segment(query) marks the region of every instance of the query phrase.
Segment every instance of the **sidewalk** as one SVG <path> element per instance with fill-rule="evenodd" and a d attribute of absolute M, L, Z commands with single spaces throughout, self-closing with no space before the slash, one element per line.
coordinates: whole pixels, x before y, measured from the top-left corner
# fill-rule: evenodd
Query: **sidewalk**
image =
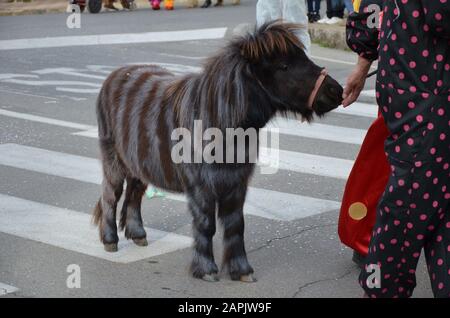
<path fill-rule="evenodd" d="M 0 16 L 19 15 L 41 14 L 48 13 L 58 13 L 65 12 L 69 1 L 67 0 L 30 0 L 26 1 L 20 0 L 0 0 Z M 149 0 L 134 0 L 139 8 L 150 8 Z M 186 7 L 190 4 L 190 0 L 176 0 L 174 4 L 178 7 Z M 115 4 L 116 8 L 122 9 L 120 2 Z"/>

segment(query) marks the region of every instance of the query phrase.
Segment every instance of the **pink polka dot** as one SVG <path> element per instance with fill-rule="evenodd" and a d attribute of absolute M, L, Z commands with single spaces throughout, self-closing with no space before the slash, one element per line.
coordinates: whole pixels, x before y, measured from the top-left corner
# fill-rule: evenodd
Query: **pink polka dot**
<path fill-rule="evenodd" d="M 408 101 L 408 106 L 410 109 L 414 109 L 415 107 L 415 103 L 411 101 L 409 103 Z"/>
<path fill-rule="evenodd" d="M 402 55 L 406 54 L 405 53 L 405 49 L 404 48 L 400 48 L 399 50 L 399 54 Z"/>
<path fill-rule="evenodd" d="M 395 115 L 396 118 L 399 119 L 403 116 L 402 115 L 400 112 L 396 112 Z"/>
<path fill-rule="evenodd" d="M 410 147 L 411 146 L 414 144 L 414 139 L 410 138 L 407 139 L 407 143 Z"/>
<path fill-rule="evenodd" d="M 427 50 L 423 50 L 422 53 L 423 58 L 424 57 L 428 57 L 429 55 L 429 51 Z"/>
<path fill-rule="evenodd" d="M 441 290 L 444 288 L 444 284 L 442 282 L 438 284 L 438 289 Z"/>
<path fill-rule="evenodd" d="M 428 82 L 428 76 L 424 75 L 421 76 L 421 81 L 424 82 Z"/>
<path fill-rule="evenodd" d="M 416 117 L 416 121 L 420 123 L 423 122 L 423 116 L 421 115 L 417 115 Z"/>
<path fill-rule="evenodd" d="M 416 68 L 416 62 L 415 61 L 411 61 L 409 64 L 409 67 L 412 69 Z"/>
<path fill-rule="evenodd" d="M 411 91 L 409 92 L 415 93 L 417 90 L 418 89 L 414 86 L 410 86 L 409 90 Z"/>
<path fill-rule="evenodd" d="M 424 236 L 422 234 L 418 234 L 420 235 L 417 235 L 417 239 L 419 240 L 423 240 Z"/>
<path fill-rule="evenodd" d="M 410 41 L 411 43 L 416 44 L 418 42 L 418 38 L 415 36 L 411 36 Z"/>
<path fill-rule="evenodd" d="M 427 215 L 423 214 L 420 215 L 420 220 L 423 221 L 425 221 L 427 219 Z"/>
<path fill-rule="evenodd" d="M 443 132 L 442 134 L 440 134 L 439 138 L 441 139 L 439 140 L 443 140 L 441 141 L 445 140 L 446 136 Z"/>
<path fill-rule="evenodd" d="M 440 267 L 443 263 L 443 259 L 438 259 L 437 262 L 437 263 Z"/>
<path fill-rule="evenodd" d="M 396 62 L 394 58 L 391 58 L 389 61 L 390 65 L 394 65 Z"/>
<path fill-rule="evenodd" d="M 412 13 L 412 16 L 415 18 L 419 17 L 419 15 L 420 15 L 418 10 L 414 10 Z"/>
<path fill-rule="evenodd" d="M 443 108 L 440 108 L 440 110 L 439 108 L 437 112 L 439 116 L 443 116 L 444 114 L 445 113 Z"/>
<path fill-rule="evenodd" d="M 434 17 L 435 17 L 435 19 L 439 21 L 442 20 L 442 15 L 440 13 L 436 13 Z"/>
<path fill-rule="evenodd" d="M 442 54 L 438 54 L 436 57 L 436 61 L 438 62 L 442 62 L 444 58 Z"/>

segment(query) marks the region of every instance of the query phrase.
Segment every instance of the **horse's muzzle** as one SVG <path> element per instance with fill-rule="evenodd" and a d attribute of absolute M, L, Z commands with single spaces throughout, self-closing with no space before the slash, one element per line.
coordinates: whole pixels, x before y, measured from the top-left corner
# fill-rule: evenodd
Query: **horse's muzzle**
<path fill-rule="evenodd" d="M 312 103 L 311 108 L 317 115 L 321 115 L 334 109 L 338 107 L 342 102 L 343 88 L 338 82 L 328 75 L 326 75 L 322 82 Z"/>

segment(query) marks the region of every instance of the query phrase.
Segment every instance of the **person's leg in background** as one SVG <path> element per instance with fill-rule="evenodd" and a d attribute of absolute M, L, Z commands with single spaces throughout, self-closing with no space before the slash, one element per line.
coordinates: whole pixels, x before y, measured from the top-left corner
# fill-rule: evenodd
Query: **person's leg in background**
<path fill-rule="evenodd" d="M 331 4 L 332 8 L 331 12 L 332 16 L 330 20 L 325 23 L 329 24 L 335 24 L 341 22 L 343 22 L 342 21 L 344 14 L 344 4 L 343 0 L 331 0 Z"/>
<path fill-rule="evenodd" d="M 348 14 L 351 14 L 354 10 L 352 0 L 344 0 L 345 9 L 347 10 Z"/>
<path fill-rule="evenodd" d="M 312 23 L 317 22 L 320 18 L 320 0 L 309 0 L 307 1 L 308 7 L 308 19 L 310 23 Z"/>
<path fill-rule="evenodd" d="M 331 1 L 333 0 L 326 0 L 326 12 L 325 16 L 321 19 L 316 22 L 321 23 L 327 23 L 327 21 L 329 21 L 332 16 L 332 8 Z"/>

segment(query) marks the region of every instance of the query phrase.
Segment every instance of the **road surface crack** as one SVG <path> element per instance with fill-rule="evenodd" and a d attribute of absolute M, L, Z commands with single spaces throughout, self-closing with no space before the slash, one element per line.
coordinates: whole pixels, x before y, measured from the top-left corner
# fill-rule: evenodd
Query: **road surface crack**
<path fill-rule="evenodd" d="M 284 236 L 280 237 L 276 237 L 268 240 L 262 245 L 251 250 L 246 254 L 249 254 L 258 251 L 271 245 L 273 242 L 290 238 L 298 236 L 306 232 L 320 228 L 322 228 L 331 226 L 335 226 L 338 224 L 334 223 L 330 223 L 332 224 L 325 224 L 307 227 L 297 232 Z"/>
<path fill-rule="evenodd" d="M 348 270 L 343 274 L 337 277 L 320 279 L 315 281 L 309 282 L 299 287 L 295 293 L 291 296 L 291 298 L 295 298 L 299 294 L 306 288 L 310 287 L 316 284 L 329 281 L 337 281 L 342 279 L 351 274 L 354 270 L 354 268 L 351 268 Z"/>

